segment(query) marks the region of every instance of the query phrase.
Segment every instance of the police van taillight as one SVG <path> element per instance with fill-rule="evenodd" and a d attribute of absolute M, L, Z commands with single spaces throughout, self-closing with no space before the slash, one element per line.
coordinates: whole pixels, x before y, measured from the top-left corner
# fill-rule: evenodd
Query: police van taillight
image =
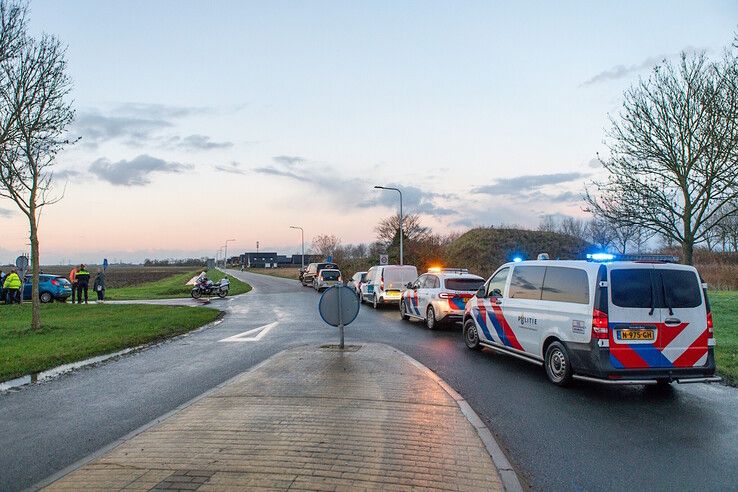
<path fill-rule="evenodd" d="M 605 313 L 597 309 L 593 309 L 592 332 L 592 337 L 598 339 L 609 339 L 609 330 L 608 326 L 609 322 L 607 313 Z"/>
<path fill-rule="evenodd" d="M 714 330 L 713 319 L 711 311 L 707 311 L 706 319 L 707 323 L 708 337 L 710 338 L 714 338 Z"/>

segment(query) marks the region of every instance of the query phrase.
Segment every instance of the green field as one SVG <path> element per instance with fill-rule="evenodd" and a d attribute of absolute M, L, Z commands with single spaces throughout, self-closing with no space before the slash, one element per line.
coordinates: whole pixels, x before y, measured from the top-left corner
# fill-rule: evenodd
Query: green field
<path fill-rule="evenodd" d="M 205 308 L 146 305 L 85 305 L 51 304 L 42 306 L 42 330 L 34 332 L 30 329 L 31 305 L 0 305 L 0 381 L 48 369 L 60 365 L 170 337 L 187 332 L 215 320 L 219 315 L 219 311 Z"/>
<path fill-rule="evenodd" d="M 716 362 L 718 371 L 729 384 L 738 385 L 738 291 L 722 291 L 720 292 L 710 292 L 709 297 L 712 308 L 716 342 Z"/>
<path fill-rule="evenodd" d="M 177 298 L 190 297 L 192 286 L 185 284 L 200 271 L 194 270 L 190 272 L 181 273 L 159 280 L 126 287 L 105 289 L 106 300 L 135 300 Z M 229 275 L 230 287 L 229 295 L 235 295 L 245 293 L 251 290 L 251 286 Z M 224 274 L 218 270 L 212 269 L 207 272 L 209 278 L 216 281 L 223 278 Z M 91 300 L 96 294 L 90 290 Z"/>

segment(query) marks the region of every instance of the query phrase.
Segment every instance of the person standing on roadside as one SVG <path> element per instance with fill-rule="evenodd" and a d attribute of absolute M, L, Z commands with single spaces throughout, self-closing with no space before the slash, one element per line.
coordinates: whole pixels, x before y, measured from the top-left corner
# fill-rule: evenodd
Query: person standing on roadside
<path fill-rule="evenodd" d="M 77 295 L 77 279 L 76 281 L 77 266 L 73 267 L 69 274 L 69 280 L 71 284 L 71 303 L 73 304 L 75 303 L 75 299 Z"/>
<path fill-rule="evenodd" d="M 105 284 L 105 275 L 102 269 L 98 267 L 96 276 L 94 282 L 93 287 L 97 295 L 97 302 L 104 302 Z"/>
<path fill-rule="evenodd" d="M 7 276 L 3 284 L 3 287 L 6 293 L 5 304 L 12 304 L 15 302 L 20 304 L 20 297 L 18 294 L 22 284 L 20 279 L 15 269 L 13 269 Z"/>
<path fill-rule="evenodd" d="M 1 299 L 4 303 L 6 298 L 6 293 L 4 288 L 3 285 L 6 278 L 6 274 L 4 271 L 0 270 L 0 301 Z"/>
<path fill-rule="evenodd" d="M 75 276 L 77 283 L 77 302 L 78 304 L 82 303 L 82 295 L 84 292 L 84 303 L 87 304 L 88 302 L 88 288 L 89 284 L 90 274 L 86 269 L 84 264 L 80 264 Z"/>

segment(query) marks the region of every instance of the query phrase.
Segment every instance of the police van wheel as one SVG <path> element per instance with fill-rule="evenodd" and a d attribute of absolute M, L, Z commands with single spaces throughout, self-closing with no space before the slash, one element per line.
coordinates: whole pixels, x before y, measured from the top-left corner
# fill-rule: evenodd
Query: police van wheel
<path fill-rule="evenodd" d="M 432 306 L 429 306 L 426 312 L 426 325 L 429 330 L 434 330 L 437 326 L 438 324 L 436 319 L 434 310 Z"/>
<path fill-rule="evenodd" d="M 474 350 L 478 350 L 482 348 L 479 342 L 479 338 L 475 323 L 472 319 L 468 319 L 465 323 L 463 327 L 463 334 L 465 343 L 468 348 Z"/>
<path fill-rule="evenodd" d="M 409 316 L 407 315 L 406 308 L 404 300 L 401 299 L 399 305 L 400 312 L 402 321 L 403 320 L 408 320 Z"/>
<path fill-rule="evenodd" d="M 546 351 L 544 364 L 547 376 L 552 383 L 559 386 L 566 386 L 572 381 L 572 370 L 569 356 L 565 347 L 560 342 L 556 341 L 550 344 Z"/>

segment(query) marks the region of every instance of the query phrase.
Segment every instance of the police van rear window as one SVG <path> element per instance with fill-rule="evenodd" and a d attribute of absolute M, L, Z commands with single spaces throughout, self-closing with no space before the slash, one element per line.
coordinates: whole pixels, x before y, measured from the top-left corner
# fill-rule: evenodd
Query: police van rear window
<path fill-rule="evenodd" d="M 663 292 L 665 307 L 678 308 L 689 308 L 696 307 L 701 305 L 701 299 L 699 279 L 694 272 L 685 270 L 678 270 L 660 269 L 656 271 L 659 272 L 663 281 Z"/>
<path fill-rule="evenodd" d="M 648 308 L 652 306 L 654 301 L 652 292 L 651 273 L 651 269 L 615 269 L 610 272 L 612 296 L 612 300 L 615 305 L 628 308 Z"/>
<path fill-rule="evenodd" d="M 473 292 L 478 290 L 484 283 L 484 279 L 464 278 L 449 278 L 445 280 L 445 288 L 451 290 L 464 291 L 468 291 Z"/>

